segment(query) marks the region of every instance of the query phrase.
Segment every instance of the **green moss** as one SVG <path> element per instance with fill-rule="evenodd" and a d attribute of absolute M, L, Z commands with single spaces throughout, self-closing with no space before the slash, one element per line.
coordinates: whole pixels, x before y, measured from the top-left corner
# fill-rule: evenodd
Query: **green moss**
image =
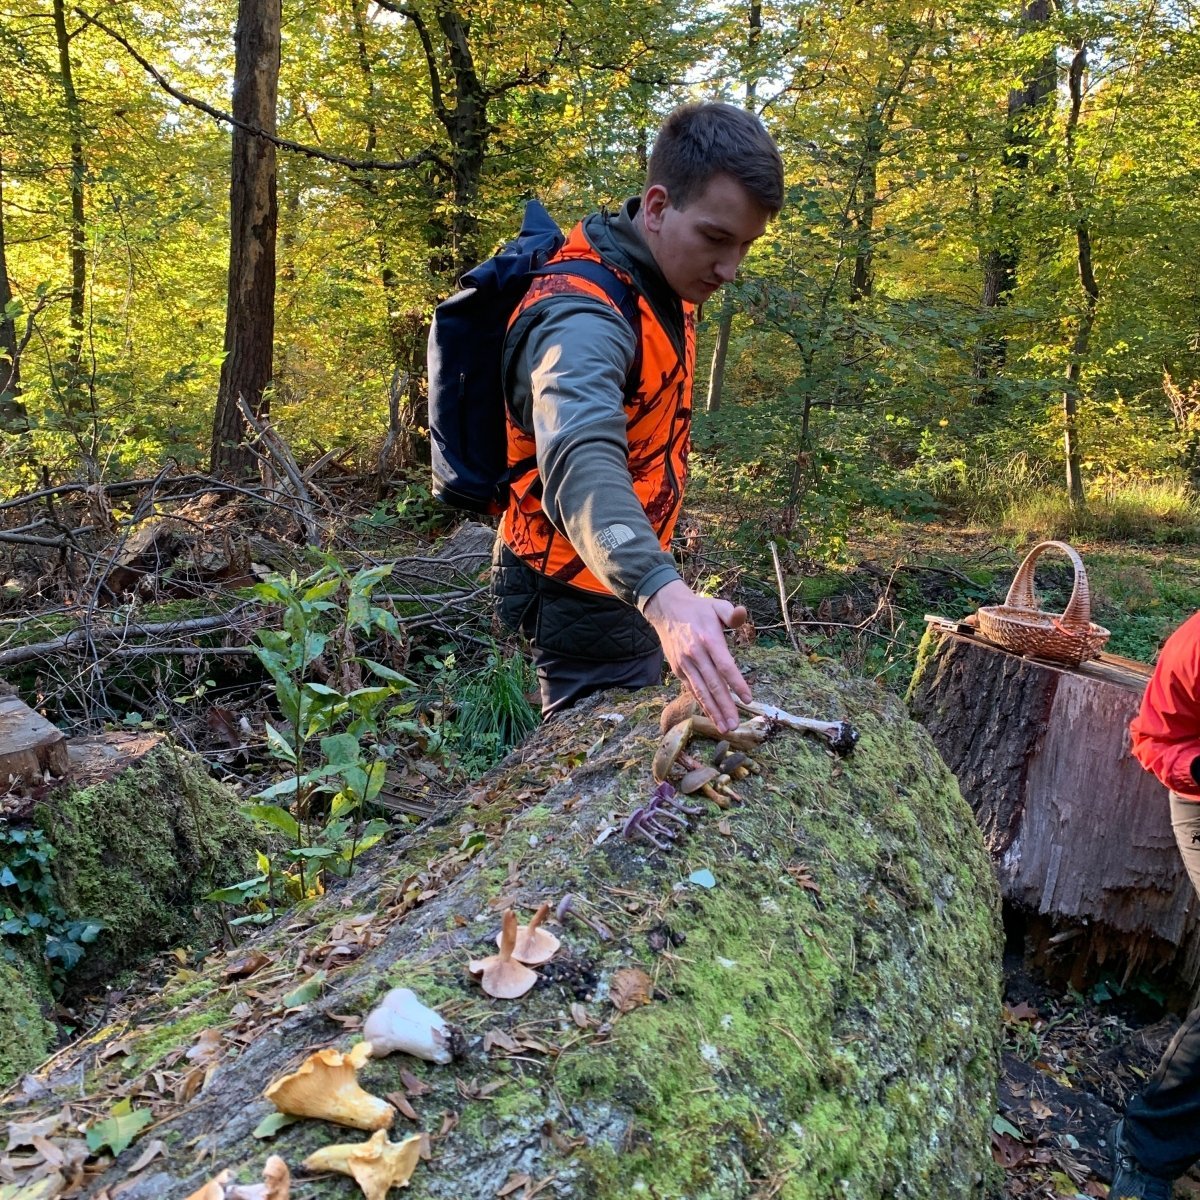
<path fill-rule="evenodd" d="M 56 847 L 55 874 L 62 906 L 73 916 L 99 917 L 107 926 L 68 981 L 76 989 L 106 977 L 158 950 L 186 941 L 216 937 L 221 927 L 215 907 L 201 901 L 206 891 L 242 874 L 256 838 L 238 811 L 235 794 L 210 778 L 198 760 L 165 744 L 156 747 L 135 767 L 87 788 L 60 788 L 35 811 L 35 819 Z"/>
<path fill-rule="evenodd" d="M 49 1000 L 44 981 L 32 970 L 0 958 L 0 1089 L 5 1088 L 23 1074 L 39 1065 L 45 1056 L 53 1038 L 53 1026 L 43 1017 L 42 1004 Z"/>

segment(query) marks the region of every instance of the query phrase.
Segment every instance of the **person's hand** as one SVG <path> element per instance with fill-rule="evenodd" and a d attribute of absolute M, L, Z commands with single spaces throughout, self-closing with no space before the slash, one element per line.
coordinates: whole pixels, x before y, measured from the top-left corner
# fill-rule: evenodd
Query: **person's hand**
<path fill-rule="evenodd" d="M 700 596 L 691 591 L 682 581 L 676 580 L 657 591 L 646 604 L 644 614 L 658 634 L 664 653 L 671 668 L 690 688 L 703 710 L 724 733 L 738 725 L 739 713 L 731 691 L 745 703 L 751 700 L 751 691 L 730 654 L 723 629 L 740 627 L 747 619 L 746 609 L 724 600 Z"/>

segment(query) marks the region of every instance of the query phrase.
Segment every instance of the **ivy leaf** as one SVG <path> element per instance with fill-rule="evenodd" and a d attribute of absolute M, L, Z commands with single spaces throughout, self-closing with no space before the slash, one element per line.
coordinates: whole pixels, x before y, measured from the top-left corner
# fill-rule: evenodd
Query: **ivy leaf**
<path fill-rule="evenodd" d="M 86 1132 L 87 1145 L 94 1154 L 106 1148 L 116 1157 L 126 1149 L 142 1129 L 153 1120 L 150 1109 L 133 1109 L 129 1097 L 117 1102 L 110 1111 L 109 1118 L 93 1125 Z"/>
<path fill-rule="evenodd" d="M 297 1117 L 277 1111 L 266 1115 L 259 1123 L 252 1132 L 252 1137 L 259 1139 L 270 1139 L 283 1129 L 299 1120 Z"/>
<path fill-rule="evenodd" d="M 322 969 L 316 972 L 306 981 L 282 998 L 282 1003 L 285 1008 L 297 1008 L 312 1002 L 320 996 L 324 989 L 326 978 L 326 971 Z"/>

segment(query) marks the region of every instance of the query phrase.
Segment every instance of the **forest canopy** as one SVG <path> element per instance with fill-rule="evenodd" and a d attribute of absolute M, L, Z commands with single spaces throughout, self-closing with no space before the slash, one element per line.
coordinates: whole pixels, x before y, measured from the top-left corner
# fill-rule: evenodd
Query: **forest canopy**
<path fill-rule="evenodd" d="M 719 98 L 754 108 L 780 143 L 787 171 L 787 205 L 727 296 L 702 314 L 702 373 L 719 337 L 729 337 L 699 436 L 724 444 L 733 489 L 793 505 L 817 471 L 829 487 L 858 463 L 851 486 L 951 495 L 983 461 L 1067 488 L 1078 502 L 1092 483 L 1132 475 L 1194 483 L 1200 403 L 1200 295 L 1196 279 L 1200 34 L 1192 5 L 1158 0 L 1032 0 L 1022 8 L 980 0 L 748 4 L 475 0 L 308 0 L 272 10 L 272 2 L 71 7 L 63 0 L 9 0 L 0 29 L 0 364 L 4 495 L 48 481 L 134 477 L 173 461 L 186 469 L 216 457 L 222 364 L 245 347 L 233 333 L 230 223 L 241 137 L 250 161 L 270 156 L 271 203 L 247 228 L 276 223 L 266 282 L 246 317 L 267 349 L 256 411 L 268 413 L 302 462 L 340 447 L 367 457 L 388 431 L 389 395 L 399 398 L 414 435 L 406 456 L 419 462 L 424 349 L 431 310 L 464 270 L 516 231 L 525 198 L 540 196 L 562 225 L 640 190 L 650 141 L 663 115 L 684 98 Z M 259 104 L 254 120 L 239 116 L 234 83 L 244 75 Z M 249 46 L 249 30 L 275 28 L 276 49 Z"/>

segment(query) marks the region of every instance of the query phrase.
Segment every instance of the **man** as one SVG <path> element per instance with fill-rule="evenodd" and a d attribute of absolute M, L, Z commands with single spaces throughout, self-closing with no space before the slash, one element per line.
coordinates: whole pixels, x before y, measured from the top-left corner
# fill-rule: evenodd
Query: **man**
<path fill-rule="evenodd" d="M 505 346 L 504 376 L 508 405 L 509 502 L 500 527 L 493 576 L 498 612 L 509 626 L 523 630 L 531 641 L 545 716 L 558 712 L 590 694 L 611 686 L 640 687 L 660 682 L 663 656 L 722 730 L 738 723 L 734 694 L 747 701 L 751 695 L 725 643 L 724 630 L 745 622 L 745 609 L 691 592 L 675 568 L 668 546 L 682 505 L 690 432 L 695 308 L 733 279 L 744 256 L 783 204 L 783 168 L 778 149 L 756 117 L 731 105 L 708 103 L 683 106 L 668 117 L 655 141 L 642 197 L 627 201 L 618 214 L 595 213 L 573 229 L 555 260 L 599 260 L 633 290 L 626 306 L 593 281 L 565 273 L 537 277 L 514 314 Z"/>
<path fill-rule="evenodd" d="M 1172 1182 L 1200 1157 L 1200 1009 L 1192 1011 L 1177 1032 L 1147 1086 L 1131 1100 L 1112 1134 L 1114 1177 L 1110 1191 L 1110 1200 L 1171 1200 Z M 1181 625 L 1165 642 L 1138 715 L 1131 724 L 1133 754 L 1170 790 L 1171 820 L 1177 842 L 1191 881 L 1200 893 L 1200 616 L 1198 612 Z"/>

